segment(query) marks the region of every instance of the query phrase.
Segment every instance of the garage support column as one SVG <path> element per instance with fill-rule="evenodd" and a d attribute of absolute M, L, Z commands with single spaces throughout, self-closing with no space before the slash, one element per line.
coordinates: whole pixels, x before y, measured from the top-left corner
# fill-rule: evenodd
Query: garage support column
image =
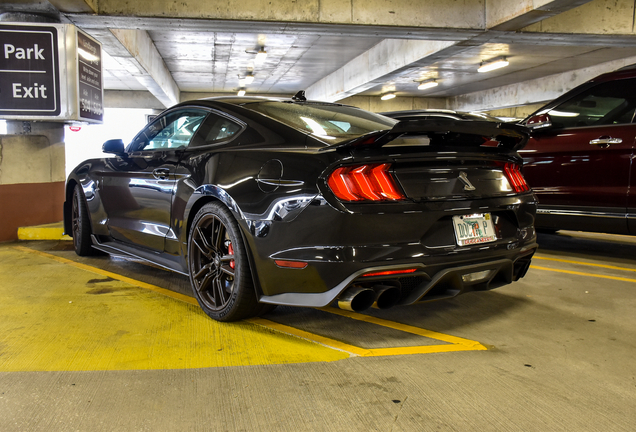
<path fill-rule="evenodd" d="M 7 121 L 7 135 L 0 135 L 0 242 L 17 239 L 17 227 L 57 222 L 61 221 L 63 217 L 65 166 L 64 123 L 58 122 Z M 54 22 L 55 18 L 47 14 L 42 15 L 25 13 L 4 13 L 0 7 L 0 21 L 25 22 Z"/>

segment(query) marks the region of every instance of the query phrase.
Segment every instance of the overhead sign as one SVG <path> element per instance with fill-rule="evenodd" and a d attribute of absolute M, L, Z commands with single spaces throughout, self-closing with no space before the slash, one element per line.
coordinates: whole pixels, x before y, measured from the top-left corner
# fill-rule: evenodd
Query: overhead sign
<path fill-rule="evenodd" d="M 103 119 L 103 88 L 102 49 L 100 43 L 70 24 L 49 24 L 11 23 L 2 22 L 0 26 L 0 119 L 101 123 Z"/>
<path fill-rule="evenodd" d="M 14 26 L 0 25 L 0 115 L 59 116 L 61 111 L 60 100 L 59 66 L 58 49 L 58 35 L 56 27 L 46 26 Z"/>
<path fill-rule="evenodd" d="M 102 76 L 102 62 L 101 45 L 79 30 L 77 36 L 78 72 L 79 94 L 79 115 L 83 119 L 103 120 L 103 99 Z"/>

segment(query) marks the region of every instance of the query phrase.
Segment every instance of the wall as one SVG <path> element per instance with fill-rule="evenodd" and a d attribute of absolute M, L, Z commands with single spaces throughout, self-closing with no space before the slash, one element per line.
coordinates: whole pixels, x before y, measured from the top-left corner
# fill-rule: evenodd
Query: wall
<path fill-rule="evenodd" d="M 17 240 L 17 229 L 21 226 L 36 225 L 61 221 L 63 214 L 65 167 L 64 129 L 62 124 L 25 122 L 31 126 L 31 130 L 21 130 L 22 122 L 8 122 L 8 135 L 0 135 L 0 241 Z"/>

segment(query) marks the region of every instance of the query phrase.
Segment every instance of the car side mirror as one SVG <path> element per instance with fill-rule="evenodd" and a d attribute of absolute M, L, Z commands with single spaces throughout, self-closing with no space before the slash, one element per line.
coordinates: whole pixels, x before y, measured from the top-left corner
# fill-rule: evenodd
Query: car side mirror
<path fill-rule="evenodd" d="M 119 139 L 113 139 L 105 141 L 101 149 L 105 153 L 119 154 L 119 155 L 124 153 L 124 144 L 123 140 Z"/>
<path fill-rule="evenodd" d="M 547 128 L 552 126 L 552 120 L 548 114 L 539 114 L 530 117 L 525 123 L 528 128 L 532 130 Z"/>

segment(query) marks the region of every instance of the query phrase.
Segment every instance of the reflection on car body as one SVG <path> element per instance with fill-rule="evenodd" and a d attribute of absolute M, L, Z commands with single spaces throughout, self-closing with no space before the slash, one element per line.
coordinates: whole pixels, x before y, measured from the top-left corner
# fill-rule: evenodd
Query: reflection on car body
<path fill-rule="evenodd" d="M 373 305 L 383 308 L 451 297 L 466 291 L 495 288 L 524 277 L 537 244 L 533 226 L 536 203 L 521 174 L 518 151 L 527 140 L 527 128 L 486 121 L 465 122 L 449 119 L 399 121 L 348 106 L 298 100 L 237 97 L 223 97 L 185 102 L 163 112 L 125 147 L 120 140 L 107 141 L 103 149 L 114 157 L 85 161 L 69 175 L 66 187 L 65 230 L 72 235 L 78 255 L 103 251 L 141 258 L 189 276 L 196 297 L 204 311 L 214 319 L 228 321 L 261 314 L 278 304 L 317 307 L 335 303 L 352 310 L 362 310 Z"/>

